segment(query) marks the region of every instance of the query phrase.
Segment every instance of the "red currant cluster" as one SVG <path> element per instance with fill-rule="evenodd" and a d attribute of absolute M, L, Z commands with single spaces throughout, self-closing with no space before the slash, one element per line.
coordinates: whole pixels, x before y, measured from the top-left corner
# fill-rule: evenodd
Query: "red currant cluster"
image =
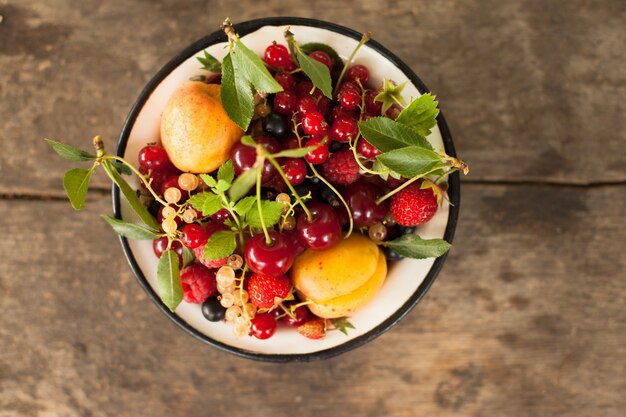
<path fill-rule="evenodd" d="M 168 247 L 177 253 L 181 267 L 181 281 L 185 302 L 201 304 L 202 314 L 210 321 L 226 321 L 232 324 L 234 333 L 240 336 L 250 334 L 262 340 L 273 336 L 279 320 L 298 328 L 300 333 L 312 339 L 320 338 L 332 323 L 314 316 L 303 302 L 296 299 L 288 273 L 296 257 L 306 250 L 325 250 L 335 245 L 345 233 L 364 233 L 378 243 L 411 233 L 414 227 L 431 219 L 439 206 L 435 190 L 416 182 L 404 185 L 407 179 L 371 175 L 372 163 L 381 152 L 360 135 L 358 122 L 380 116 L 394 118 L 399 112 L 393 106 L 383 115 L 381 102 L 374 100 L 379 92 L 371 88 L 369 69 L 362 65 L 353 65 L 340 75 L 336 63 L 327 52 L 317 50 L 310 53 L 309 57 L 327 66 L 337 87 L 331 101 L 298 68 L 285 46 L 274 43 L 265 49 L 264 58 L 269 70 L 284 90 L 273 95 L 255 97 L 255 112 L 249 132 L 257 147 L 241 142 L 234 144 L 229 155 L 237 178 L 257 166 L 260 145 L 270 156 L 289 149 L 311 148 L 303 158 L 285 157 L 263 159 L 259 182 L 265 198 L 283 205 L 281 220 L 273 228 L 236 228 L 241 238 L 233 254 L 217 260 L 204 258 L 207 242 L 217 232 L 233 229 L 235 212 L 223 208 L 209 216 L 186 202 L 192 195 L 207 190 L 207 183 L 195 175 L 181 172 L 174 167 L 163 148 L 154 144 L 147 145 L 139 152 L 139 170 L 150 179 L 150 190 L 154 197 L 153 211 L 167 236 L 154 240 L 153 249 L 158 258 Z M 388 260 L 402 259 L 400 255 L 385 248 Z M 196 262 L 185 260 L 185 252 L 194 254 Z M 392 193 L 399 186 L 403 190 Z M 306 204 L 297 204 L 304 199 Z"/>

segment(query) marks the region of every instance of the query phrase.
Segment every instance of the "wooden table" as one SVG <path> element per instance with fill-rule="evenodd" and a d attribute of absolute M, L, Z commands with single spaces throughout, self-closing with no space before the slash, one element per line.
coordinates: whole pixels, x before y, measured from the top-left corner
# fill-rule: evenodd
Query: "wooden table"
<path fill-rule="evenodd" d="M 503 2 L 498 0 L 399 1 L 202 2 L 154 1 L 0 0 L 0 231 L 0 342 L 0 416 L 350 416 L 622 416 L 626 414 L 626 245 L 626 104 L 625 2 L 568 0 Z M 226 15 L 237 21 L 277 14 L 316 17 L 368 31 L 407 62 L 439 97 L 460 155 L 473 169 L 462 185 L 462 210 L 453 249 L 439 278 L 421 304 L 395 328 L 366 346 L 324 362 L 282 364 L 256 363 L 216 351 L 185 335 L 153 306 L 135 281 L 112 231 L 96 215 L 111 212 L 108 180 L 96 176 L 86 212 L 74 213 L 65 199 L 60 178 L 69 165 L 53 155 L 41 139 L 51 137 L 86 147 L 93 134 L 102 134 L 111 149 L 136 94 L 159 67 L 184 46 L 216 28 Z"/>

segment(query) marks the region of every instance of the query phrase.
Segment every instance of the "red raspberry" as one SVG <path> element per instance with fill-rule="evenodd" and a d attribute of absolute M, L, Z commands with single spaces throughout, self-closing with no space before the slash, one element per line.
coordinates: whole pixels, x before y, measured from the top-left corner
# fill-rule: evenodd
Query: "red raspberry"
<path fill-rule="evenodd" d="M 332 183 L 340 185 L 348 185 L 356 181 L 359 176 L 359 168 L 351 149 L 347 148 L 338 151 L 332 154 L 325 163 L 321 165 L 322 172 L 325 178 Z"/>
<path fill-rule="evenodd" d="M 183 290 L 184 294 L 183 298 L 186 302 L 198 304 L 203 302 L 209 297 L 217 294 L 216 283 L 216 276 L 215 272 L 201 265 L 193 264 L 181 270 L 180 275 Z"/>
<path fill-rule="evenodd" d="M 398 224 L 410 227 L 422 224 L 430 220 L 434 215 L 438 209 L 437 198 L 432 188 L 420 189 L 420 184 L 413 183 L 392 196 L 390 208 L 391 213 Z"/>
<path fill-rule="evenodd" d="M 203 255 L 205 246 L 208 240 L 215 232 L 229 229 L 223 223 L 217 222 L 210 222 L 205 227 L 205 235 L 206 239 L 198 246 L 193 249 L 195 255 L 199 262 L 203 265 L 208 268 L 219 268 L 227 263 L 228 257 L 225 257 L 219 260 L 205 259 Z"/>
<path fill-rule="evenodd" d="M 258 308 L 271 308 L 276 304 L 277 298 L 281 300 L 287 297 L 291 289 L 291 284 L 289 279 L 286 275 L 274 276 L 270 276 L 259 274 L 253 274 L 248 283 L 248 290 L 250 301 L 253 304 Z"/>
<path fill-rule="evenodd" d="M 325 336 L 326 330 L 325 321 L 322 319 L 313 319 L 297 327 L 297 331 L 304 336 L 310 339 L 321 339 Z"/>

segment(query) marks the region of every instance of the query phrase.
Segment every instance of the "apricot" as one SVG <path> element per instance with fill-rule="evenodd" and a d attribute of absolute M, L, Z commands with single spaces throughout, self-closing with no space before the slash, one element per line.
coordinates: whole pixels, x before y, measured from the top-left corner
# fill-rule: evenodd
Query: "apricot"
<path fill-rule="evenodd" d="M 220 100 L 220 86 L 216 84 L 207 84 L 200 82 L 187 82 L 177 89 L 168 100 L 161 118 L 161 142 L 171 161 L 181 171 L 193 173 L 208 173 L 213 171 L 229 159 L 230 150 L 234 143 L 240 140 L 244 132 L 229 118 Z"/>
<path fill-rule="evenodd" d="M 308 307 L 316 315 L 323 318 L 333 318 L 351 315 L 371 300 L 383 284 L 387 274 L 386 260 L 380 249 L 368 238 L 359 234 L 355 234 L 346 239 L 343 239 L 330 249 L 322 251 L 306 250 L 294 263 L 291 272 L 292 280 L 299 296 L 304 300 L 309 302 Z"/>

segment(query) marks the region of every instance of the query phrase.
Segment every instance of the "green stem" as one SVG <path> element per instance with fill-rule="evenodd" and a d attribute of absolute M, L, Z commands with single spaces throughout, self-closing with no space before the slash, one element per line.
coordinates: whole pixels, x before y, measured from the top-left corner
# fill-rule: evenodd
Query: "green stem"
<path fill-rule="evenodd" d="M 371 35 L 369 32 L 365 32 L 362 37 L 358 44 L 351 54 L 347 61 L 346 61 L 338 79 L 334 90 L 333 92 L 333 96 L 336 96 L 338 90 L 342 80 L 346 72 L 356 53 L 360 48 L 364 44 L 371 39 Z"/>
<path fill-rule="evenodd" d="M 353 230 L 353 217 L 350 209 L 347 203 L 343 197 L 331 183 L 326 180 L 323 176 L 319 174 L 314 165 L 307 161 L 309 166 L 316 177 L 318 178 L 336 194 L 339 199 L 345 207 L 349 217 L 349 228 L 345 238 L 348 238 L 351 234 Z"/>
<path fill-rule="evenodd" d="M 274 158 L 268 155 L 267 158 L 270 162 L 276 169 L 281 177 L 284 181 L 295 198 L 297 203 L 301 206 L 306 214 L 308 221 L 312 221 L 312 216 L 308 208 L 287 178 L 284 172 L 280 166 Z"/>
<path fill-rule="evenodd" d="M 229 202 L 225 195 L 226 194 L 221 193 L 220 196 L 222 200 L 223 204 L 223 207 L 229 212 L 235 223 L 237 228 L 240 245 L 243 246 L 244 242 L 243 230 L 242 229 L 241 224 L 236 213 L 234 211 L 230 206 Z"/>
<path fill-rule="evenodd" d="M 256 188 L 256 192 L 257 206 L 259 213 L 259 217 L 264 235 L 265 235 L 266 245 L 271 246 L 272 242 L 267 229 L 262 211 L 261 196 L 261 183 L 262 169 L 257 169 Z M 257 158 L 257 165 L 262 166 L 265 158 Z"/>
<path fill-rule="evenodd" d="M 169 205 L 167 202 L 160 198 L 152 188 L 148 179 L 138 170 L 131 164 L 121 157 L 114 155 L 103 155 L 101 159 L 104 160 L 108 160 L 112 159 L 120 162 L 127 166 L 144 184 L 148 190 L 152 195 L 156 201 L 165 206 Z"/>

